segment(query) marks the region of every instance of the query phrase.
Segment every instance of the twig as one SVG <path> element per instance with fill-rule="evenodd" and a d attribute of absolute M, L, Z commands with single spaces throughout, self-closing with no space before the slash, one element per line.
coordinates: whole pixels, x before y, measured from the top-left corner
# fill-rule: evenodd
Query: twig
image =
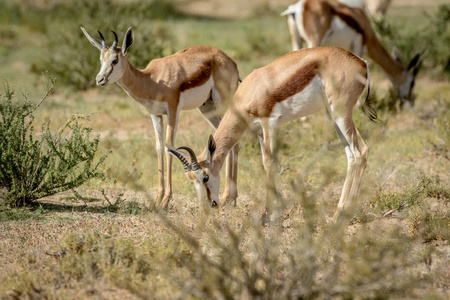
<path fill-rule="evenodd" d="M 49 78 L 50 80 L 50 85 L 48 86 L 46 91 L 43 97 L 42 98 L 35 107 L 32 112 L 34 112 L 48 96 L 53 90 L 53 88 L 55 83 L 55 79 Z"/>

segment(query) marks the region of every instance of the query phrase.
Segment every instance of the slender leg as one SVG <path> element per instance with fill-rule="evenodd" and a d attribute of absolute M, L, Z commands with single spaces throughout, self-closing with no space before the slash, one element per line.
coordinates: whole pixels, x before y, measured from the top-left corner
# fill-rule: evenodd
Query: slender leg
<path fill-rule="evenodd" d="M 261 122 L 258 127 L 259 127 L 256 131 L 257 136 L 259 144 L 260 144 L 262 159 L 263 166 L 265 170 L 267 170 L 266 166 L 265 155 L 265 145 L 263 131 L 263 126 Z"/>
<path fill-rule="evenodd" d="M 153 115 L 152 113 L 151 117 L 155 132 L 156 148 L 158 159 L 158 187 L 157 196 L 155 202 L 156 205 L 160 205 L 164 194 L 164 157 L 163 134 L 163 119 L 161 115 Z"/>
<path fill-rule="evenodd" d="M 297 25 L 295 17 L 292 15 L 287 16 L 287 21 L 291 38 L 292 47 L 292 51 L 294 51 L 299 50 L 302 46 L 303 39 L 301 38 Z"/>
<path fill-rule="evenodd" d="M 167 179 L 164 197 L 161 204 L 162 208 L 167 209 L 169 203 L 172 198 L 172 155 L 168 152 L 166 152 L 167 168 Z M 179 111 L 175 110 L 170 110 L 168 114 L 168 121 L 167 128 L 166 143 L 171 146 L 174 146 L 174 142 L 175 138 L 178 119 Z"/>
<path fill-rule="evenodd" d="M 229 156 L 233 155 L 232 156 L 232 174 L 230 179 L 227 175 L 227 181 L 230 181 L 229 188 L 229 194 L 228 199 L 233 206 L 236 206 L 237 202 L 236 200 L 238 196 L 237 184 L 238 168 L 238 166 L 239 144 L 236 144 L 232 150 Z"/>
<path fill-rule="evenodd" d="M 307 38 L 306 41 L 308 48 L 318 47 L 321 46 L 323 40 L 327 31 L 326 29 L 330 27 L 331 22 L 331 18 L 326 17 L 318 15 L 317 13 L 311 10 L 307 10 L 309 11 L 304 11 L 303 18 L 303 24 L 309 24 L 310 26 L 303 27 L 303 29 Z"/>
<path fill-rule="evenodd" d="M 335 127 L 338 134 L 340 136 L 344 143 L 347 156 L 348 166 L 343 188 L 336 212 L 333 218 L 334 222 L 345 211 L 354 206 L 354 200 L 358 193 L 361 182 L 361 179 L 367 163 L 368 155 L 368 148 L 354 124 L 351 115 L 347 115 L 344 119 L 338 118 L 335 121 Z"/>
<path fill-rule="evenodd" d="M 275 183 L 275 175 L 277 167 L 276 153 L 276 122 L 270 122 L 269 120 L 262 121 L 264 144 L 264 153 L 263 153 L 267 177 L 267 190 L 265 210 L 262 215 L 261 219 L 263 226 L 270 220 L 270 216 L 272 212 L 272 208 L 277 199 L 277 193 Z"/>

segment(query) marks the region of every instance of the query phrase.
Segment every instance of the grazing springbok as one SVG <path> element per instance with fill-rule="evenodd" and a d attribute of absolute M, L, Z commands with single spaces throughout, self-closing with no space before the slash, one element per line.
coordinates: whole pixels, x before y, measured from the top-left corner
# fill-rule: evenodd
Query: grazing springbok
<path fill-rule="evenodd" d="M 117 33 L 113 32 L 115 39 L 110 48 L 99 30 L 100 40 L 94 37 L 81 27 L 83 32 L 91 43 L 101 51 L 100 59 L 101 67 L 96 79 L 97 85 L 104 86 L 116 81 L 128 95 L 140 104 L 150 113 L 156 136 L 156 147 L 158 158 L 158 191 L 155 203 L 166 209 L 172 197 L 172 156 L 166 153 L 167 167 L 167 181 L 165 186 L 164 177 L 164 139 L 163 115 L 167 115 L 166 137 L 165 143 L 170 145 L 174 144 L 179 115 L 181 110 L 188 110 L 197 108 L 215 130 L 218 126 L 223 113 L 237 88 L 239 77 L 237 66 L 234 61 L 218 48 L 207 46 L 198 46 L 190 47 L 163 58 L 151 60 L 145 69 L 140 70 L 131 64 L 127 57 L 128 52 L 134 40 L 134 33 L 131 27 L 127 31 L 123 41 L 122 47 L 118 47 Z M 234 157 L 238 150 L 237 146 L 229 156 L 227 172 L 227 187 L 224 194 L 225 200 L 228 198 L 235 199 L 237 195 L 234 195 L 237 172 L 237 161 Z"/>
<path fill-rule="evenodd" d="M 348 163 L 347 173 L 335 217 L 345 208 L 351 205 L 357 194 L 368 157 L 368 148 L 359 133 L 352 118 L 352 109 L 367 86 L 368 93 L 363 109 L 372 121 L 377 118 L 376 113 L 370 105 L 369 97 L 370 87 L 367 63 L 350 52 L 338 47 L 320 47 L 318 48 L 304 49 L 286 54 L 268 65 L 254 71 L 243 80 L 234 97 L 232 105 L 225 114 L 215 134 L 210 137 L 205 150 L 197 159 L 193 150 L 188 147 L 174 148 L 167 146 L 169 152 L 180 159 L 184 166 L 185 173 L 189 181 L 195 185 L 200 200 L 206 198 L 214 206 L 219 205 L 220 172 L 227 154 L 239 140 L 251 122 L 259 123 L 263 130 L 263 160 L 267 175 L 268 188 L 275 190 L 275 169 L 273 157 L 277 139 L 276 133 L 277 127 L 286 122 L 312 114 L 320 110 L 326 110 L 337 132 L 345 147 Z M 182 156 L 181 149 L 187 150 L 190 154 L 191 164 Z M 267 201 L 263 221 L 265 221 L 271 204 Z"/>
<path fill-rule="evenodd" d="M 293 50 L 299 50 L 304 40 L 308 48 L 323 46 L 334 46 L 341 47 L 359 56 L 365 53 L 376 63 L 382 68 L 392 82 L 398 98 L 402 101 L 407 100 L 413 101 L 411 98 L 416 76 L 421 64 L 420 62 L 422 53 L 417 54 L 405 68 L 399 59 L 397 53 L 392 57 L 381 44 L 376 34 L 372 28 L 370 21 L 363 10 L 345 5 L 337 0 L 302 0 L 292 5 L 280 15 L 287 16 L 287 20 L 291 37 Z"/>

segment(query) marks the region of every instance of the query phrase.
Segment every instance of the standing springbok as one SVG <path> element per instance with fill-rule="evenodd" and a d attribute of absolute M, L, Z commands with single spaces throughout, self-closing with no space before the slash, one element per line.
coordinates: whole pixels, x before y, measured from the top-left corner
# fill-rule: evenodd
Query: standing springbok
<path fill-rule="evenodd" d="M 369 75 L 366 62 L 346 50 L 336 47 L 321 47 L 317 48 L 304 49 L 284 55 L 265 67 L 255 70 L 243 80 L 234 97 L 232 106 L 226 112 L 214 136 L 210 136 L 206 150 L 197 159 L 193 150 L 188 147 L 174 148 L 167 146 L 169 152 L 178 157 L 183 164 L 187 178 L 195 185 L 199 199 L 207 198 L 213 206 L 219 205 L 220 172 L 227 154 L 239 140 L 251 122 L 261 123 L 263 131 L 263 160 L 267 175 L 267 184 L 270 189 L 275 189 L 275 179 L 273 153 L 277 140 L 276 133 L 277 127 L 286 122 L 312 114 L 322 109 L 327 111 L 341 140 L 344 144 L 348 162 L 347 173 L 335 217 L 345 208 L 351 205 L 357 194 L 368 157 L 368 148 L 357 130 L 352 117 L 352 109 L 367 86 L 369 95 L 370 90 Z M 363 108 L 372 121 L 377 118 L 376 113 L 371 106 L 367 95 Z M 191 157 L 191 164 L 184 158 L 181 149 L 187 150 Z M 269 201 L 266 205 L 266 213 L 270 205 Z M 268 214 L 263 214 L 264 220 Z"/>
<path fill-rule="evenodd" d="M 172 196 L 172 156 L 166 153 L 167 167 L 167 181 L 165 187 L 164 176 L 164 148 L 163 115 L 167 115 L 166 137 L 165 144 L 173 145 L 177 127 L 180 110 L 188 110 L 197 108 L 215 130 L 218 127 L 222 114 L 238 85 L 239 77 L 236 63 L 222 51 L 217 48 L 209 46 L 196 46 L 187 48 L 167 57 L 152 60 L 145 69 L 139 70 L 131 64 L 127 57 L 128 52 L 134 41 L 134 33 L 131 27 L 127 30 L 121 49 L 118 45 L 117 33 L 113 32 L 115 39 L 110 48 L 99 30 L 101 41 L 89 34 L 85 29 L 81 27 L 83 32 L 91 43 L 101 51 L 100 59 L 101 68 L 96 78 L 97 85 L 104 86 L 116 81 L 128 95 L 142 105 L 150 113 L 156 136 L 156 148 L 158 156 L 158 192 L 155 204 L 167 208 Z M 238 195 L 234 195 L 237 173 L 237 161 L 234 157 L 238 151 L 237 145 L 228 160 L 226 192 L 224 194 L 225 199 L 235 199 Z"/>
<path fill-rule="evenodd" d="M 363 10 L 345 5 L 337 0 L 301 0 L 291 6 L 280 15 L 287 16 L 287 20 L 291 37 L 293 50 L 299 50 L 304 40 L 309 48 L 323 46 L 334 46 L 341 47 L 359 56 L 367 52 L 368 56 L 382 68 L 392 82 L 398 98 L 402 101 L 411 99 L 415 78 L 420 67 L 421 53 L 417 54 L 411 61 L 406 69 L 402 64 L 396 52 L 394 58 L 387 52 L 378 39 L 376 34 L 372 28 L 369 20 Z"/>

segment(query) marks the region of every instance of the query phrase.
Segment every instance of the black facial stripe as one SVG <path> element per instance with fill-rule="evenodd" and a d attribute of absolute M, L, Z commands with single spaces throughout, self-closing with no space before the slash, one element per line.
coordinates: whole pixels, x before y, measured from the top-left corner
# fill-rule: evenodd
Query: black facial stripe
<path fill-rule="evenodd" d="M 111 70 L 105 78 L 106 81 L 109 80 L 109 77 L 113 71 L 114 67 L 113 63 L 112 65 L 111 63 Z"/>
<path fill-rule="evenodd" d="M 212 201 L 211 196 L 211 192 L 208 186 L 205 184 L 206 194 L 207 192 L 207 197 L 208 201 L 212 202 L 210 201 Z"/>
<path fill-rule="evenodd" d="M 111 64 L 111 70 L 106 77 L 106 80 L 109 80 L 109 77 L 111 73 L 112 73 L 114 68 L 113 67 Z"/>

